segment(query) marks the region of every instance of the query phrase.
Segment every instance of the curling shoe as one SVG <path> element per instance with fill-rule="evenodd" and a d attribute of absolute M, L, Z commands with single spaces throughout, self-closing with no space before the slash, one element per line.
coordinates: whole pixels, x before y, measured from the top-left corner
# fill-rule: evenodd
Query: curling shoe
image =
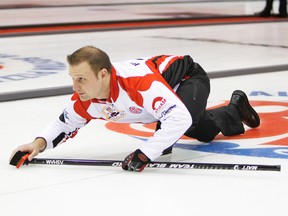
<path fill-rule="evenodd" d="M 270 17 L 271 16 L 271 12 L 269 11 L 264 11 L 266 10 L 259 12 L 260 13 L 255 13 L 256 16 L 261 17 Z"/>
<path fill-rule="evenodd" d="M 252 128 L 255 128 L 259 126 L 260 124 L 260 120 L 259 116 L 249 103 L 248 99 L 246 95 L 243 91 L 239 90 L 235 90 L 232 94 L 231 98 L 230 103 L 231 104 L 237 107 L 240 111 L 241 119 L 244 124 Z"/>
<path fill-rule="evenodd" d="M 256 16 L 261 17 L 270 17 L 271 15 L 271 11 L 269 10 L 264 9 L 263 11 L 256 13 L 255 14 Z"/>
<path fill-rule="evenodd" d="M 281 13 L 277 16 L 280 18 L 287 18 L 288 17 L 287 13 Z"/>

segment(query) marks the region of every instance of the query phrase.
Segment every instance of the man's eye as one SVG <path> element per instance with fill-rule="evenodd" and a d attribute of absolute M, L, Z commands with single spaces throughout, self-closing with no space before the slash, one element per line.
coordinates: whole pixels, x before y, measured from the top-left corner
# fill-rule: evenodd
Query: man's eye
<path fill-rule="evenodd" d="M 80 82 L 85 80 L 85 78 L 81 77 L 77 79 L 79 80 L 77 81 L 81 81 Z"/>

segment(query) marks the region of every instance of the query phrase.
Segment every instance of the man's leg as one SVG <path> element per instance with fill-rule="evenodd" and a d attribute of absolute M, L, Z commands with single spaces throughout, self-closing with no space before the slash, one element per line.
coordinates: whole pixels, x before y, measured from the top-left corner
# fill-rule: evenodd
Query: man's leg
<path fill-rule="evenodd" d="M 273 0 L 266 0 L 266 3 L 265 8 L 260 12 L 255 14 L 258 16 L 261 17 L 267 17 L 271 16 L 271 11 L 273 7 Z"/>
<path fill-rule="evenodd" d="M 210 142 L 221 132 L 223 135 L 228 136 L 236 135 L 244 133 L 244 129 L 238 109 L 232 105 L 226 106 L 210 110 L 206 110 L 203 114 L 201 119 L 195 128 L 190 128 L 185 134 L 185 135 L 196 139 L 203 142 Z"/>
<path fill-rule="evenodd" d="M 207 101 L 210 91 L 210 86 L 209 79 L 207 75 L 203 69 L 198 65 L 199 74 L 198 74 L 196 79 L 194 78 L 190 78 L 182 82 L 178 88 L 176 92 L 179 97 L 185 105 L 189 111 L 192 117 L 193 123 L 191 127 L 192 128 L 194 128 L 198 123 L 202 117 L 202 116 L 205 111 L 207 105 Z M 163 151 L 163 154 L 167 154 L 171 153 L 172 149 L 172 146 Z M 161 125 L 158 121 L 156 128 L 156 130 L 160 128 L 162 126 Z"/>
<path fill-rule="evenodd" d="M 252 128 L 257 128 L 260 124 L 260 119 L 258 115 L 255 111 L 250 104 L 246 95 L 243 91 L 239 90 L 235 90 L 232 95 L 229 105 L 222 107 L 205 111 L 201 119 L 195 128 L 190 129 L 184 134 L 190 137 L 195 138 L 200 141 L 207 142 L 211 142 L 220 131 L 224 136 L 229 136 L 241 134 L 245 132 L 243 125 L 243 123 Z"/>
<path fill-rule="evenodd" d="M 279 9 L 279 17 L 284 18 L 288 17 L 287 16 L 287 0 L 280 0 Z"/>

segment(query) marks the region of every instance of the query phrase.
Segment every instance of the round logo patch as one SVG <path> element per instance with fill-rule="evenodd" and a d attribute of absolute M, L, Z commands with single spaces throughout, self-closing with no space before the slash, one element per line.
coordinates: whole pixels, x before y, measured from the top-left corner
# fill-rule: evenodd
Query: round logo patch
<path fill-rule="evenodd" d="M 130 108 L 129 106 L 129 111 L 132 113 L 136 114 L 140 114 L 142 111 L 143 110 L 137 107 L 131 106 Z"/>

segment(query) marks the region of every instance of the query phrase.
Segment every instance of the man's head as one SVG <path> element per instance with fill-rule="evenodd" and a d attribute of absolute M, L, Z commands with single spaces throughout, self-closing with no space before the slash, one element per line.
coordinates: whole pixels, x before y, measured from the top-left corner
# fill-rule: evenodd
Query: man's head
<path fill-rule="evenodd" d="M 97 76 L 97 74 L 101 69 L 105 68 L 110 73 L 111 73 L 112 67 L 109 57 L 105 52 L 98 48 L 91 46 L 85 46 L 81 48 L 80 48 L 70 55 L 67 56 L 67 61 L 71 67 L 72 66 L 77 65 L 85 61 L 89 64 L 91 68 L 95 73 Z"/>
<path fill-rule="evenodd" d="M 112 69 L 112 65 L 110 61 L 109 57 L 106 53 L 99 49 L 95 47 L 91 46 L 86 46 L 77 50 L 72 54 L 67 56 L 67 61 L 69 64 L 69 73 L 73 80 L 73 88 L 75 92 L 79 95 L 80 99 L 84 101 L 89 100 L 95 98 L 100 99 L 104 99 L 109 97 L 110 91 L 110 77 Z"/>

